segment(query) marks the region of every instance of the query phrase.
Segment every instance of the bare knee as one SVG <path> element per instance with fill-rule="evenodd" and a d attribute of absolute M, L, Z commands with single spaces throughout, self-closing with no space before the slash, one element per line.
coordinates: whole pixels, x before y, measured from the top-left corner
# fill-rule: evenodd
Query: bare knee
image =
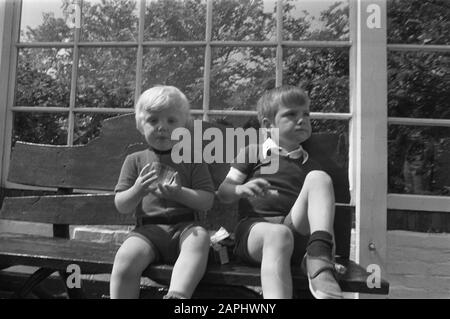
<path fill-rule="evenodd" d="M 305 179 L 305 184 L 311 185 L 314 186 L 319 186 L 324 187 L 322 186 L 332 187 L 333 183 L 331 178 L 326 172 L 319 170 L 315 170 L 308 173 Z"/>
<path fill-rule="evenodd" d="M 284 225 L 273 225 L 267 232 L 264 239 L 264 250 L 269 250 L 278 252 L 282 254 L 286 253 L 287 254 L 291 255 L 293 250 L 294 244 L 294 240 L 292 232 L 289 228 Z"/>
<path fill-rule="evenodd" d="M 139 252 L 135 250 L 131 251 L 122 246 L 118 251 L 115 257 L 113 267 L 112 276 L 116 277 L 125 278 L 131 278 L 140 277 L 143 271 L 148 265 L 149 262 L 144 262 L 144 260 L 149 259 L 148 256 L 144 256 L 144 252 Z"/>
<path fill-rule="evenodd" d="M 184 249 L 192 250 L 200 252 L 208 252 L 210 244 L 210 238 L 208 233 L 203 227 L 199 226 L 195 226 L 185 231 L 180 239 L 181 244 L 181 248 Z"/>

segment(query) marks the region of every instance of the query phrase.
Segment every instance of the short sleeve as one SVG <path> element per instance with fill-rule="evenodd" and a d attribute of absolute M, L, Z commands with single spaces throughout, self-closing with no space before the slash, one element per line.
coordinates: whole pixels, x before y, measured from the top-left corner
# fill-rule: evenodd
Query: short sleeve
<path fill-rule="evenodd" d="M 122 166 L 118 181 L 114 191 L 117 192 L 125 191 L 133 186 L 139 174 L 137 164 L 133 156 L 128 155 L 130 156 L 127 156 Z"/>
<path fill-rule="evenodd" d="M 236 169 L 242 173 L 247 176 L 251 175 L 257 163 L 258 159 L 258 149 L 257 145 L 249 145 L 240 151 L 237 157 L 236 157 L 231 165 L 232 168 Z"/>
<path fill-rule="evenodd" d="M 193 168 L 191 176 L 191 188 L 197 190 L 201 190 L 210 192 L 214 193 L 215 192 L 215 188 L 210 173 L 206 164 L 204 163 L 200 163 L 202 164 L 193 164 Z"/>

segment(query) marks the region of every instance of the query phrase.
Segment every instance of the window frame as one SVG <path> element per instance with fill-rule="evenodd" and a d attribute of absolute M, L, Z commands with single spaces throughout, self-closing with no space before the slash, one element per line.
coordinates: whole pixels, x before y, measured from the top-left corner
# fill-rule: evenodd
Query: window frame
<path fill-rule="evenodd" d="M 351 198 L 350 206 L 355 206 L 356 218 L 357 261 L 363 265 L 374 263 L 384 266 L 386 258 L 387 209 L 434 211 L 450 212 L 450 197 L 387 193 L 387 132 L 389 124 L 450 127 L 450 119 L 419 119 L 387 117 L 387 55 L 389 51 L 437 51 L 450 52 L 450 45 L 431 45 L 387 44 L 387 23 L 386 0 L 348 0 L 349 10 L 349 39 L 342 41 L 282 41 L 282 1 L 277 1 L 277 12 L 276 16 L 277 36 L 275 41 L 212 41 L 212 0 L 206 0 L 207 7 L 205 41 L 144 41 L 144 23 L 138 23 L 138 37 L 136 42 L 80 42 L 80 28 L 75 32 L 73 41 L 68 43 L 19 43 L 21 8 L 22 0 L 6 0 L 0 2 L 0 74 L 8 74 L 0 78 L 0 188 L 44 189 L 16 184 L 7 181 L 11 142 L 13 112 L 40 112 L 65 113 L 69 115 L 69 123 L 67 145 L 73 145 L 74 119 L 76 113 L 130 113 L 134 110 L 127 108 L 75 108 L 75 103 L 79 54 L 79 49 L 86 47 L 136 47 L 137 51 L 135 101 L 141 92 L 144 48 L 151 47 L 178 46 L 193 46 L 204 47 L 205 52 L 203 100 L 202 109 L 193 109 L 192 114 L 201 114 L 204 120 L 208 120 L 211 115 L 255 115 L 256 111 L 213 110 L 210 106 L 210 93 L 209 89 L 211 66 L 212 48 L 222 46 L 267 46 L 276 48 L 276 85 L 282 84 L 283 60 L 283 48 L 291 47 L 308 48 L 327 48 L 346 47 L 349 51 L 349 113 L 337 113 L 311 112 L 311 118 L 321 120 L 340 120 L 349 122 L 349 174 Z M 19 48 L 47 48 L 65 47 L 73 49 L 73 60 L 69 107 L 13 106 L 16 74 L 17 56 Z M 382 28 L 372 31 L 366 27 L 367 10 L 369 5 L 378 5 L 381 9 Z M 138 0 L 140 22 L 144 22 L 146 0 Z M 386 127 L 384 132 L 376 131 L 377 127 Z M 374 75 L 381 83 L 373 80 Z M 381 44 L 374 48 L 373 43 Z"/>

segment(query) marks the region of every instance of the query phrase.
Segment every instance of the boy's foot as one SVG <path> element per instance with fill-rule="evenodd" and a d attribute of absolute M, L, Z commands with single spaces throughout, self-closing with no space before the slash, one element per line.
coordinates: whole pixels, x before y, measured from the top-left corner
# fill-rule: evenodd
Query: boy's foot
<path fill-rule="evenodd" d="M 335 278 L 335 271 L 336 271 L 334 263 L 326 257 L 312 257 L 305 254 L 304 259 L 303 257 L 301 268 L 308 278 L 310 292 L 317 299 L 343 299 L 342 292 Z"/>
<path fill-rule="evenodd" d="M 166 295 L 163 296 L 163 299 L 188 299 L 188 298 L 177 292 L 173 292 L 169 291 Z"/>

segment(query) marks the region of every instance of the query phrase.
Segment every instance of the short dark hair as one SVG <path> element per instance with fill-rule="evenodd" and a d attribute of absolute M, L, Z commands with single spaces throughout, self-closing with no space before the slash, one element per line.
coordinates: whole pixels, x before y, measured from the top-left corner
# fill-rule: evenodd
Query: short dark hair
<path fill-rule="evenodd" d="M 290 85 L 284 85 L 267 91 L 263 93 L 263 94 L 258 101 L 257 104 L 258 119 L 261 123 L 264 118 L 268 118 L 269 120 L 273 121 L 278 110 L 281 105 L 285 106 L 298 105 L 308 105 L 309 107 L 310 100 L 306 92 L 302 88 Z"/>

